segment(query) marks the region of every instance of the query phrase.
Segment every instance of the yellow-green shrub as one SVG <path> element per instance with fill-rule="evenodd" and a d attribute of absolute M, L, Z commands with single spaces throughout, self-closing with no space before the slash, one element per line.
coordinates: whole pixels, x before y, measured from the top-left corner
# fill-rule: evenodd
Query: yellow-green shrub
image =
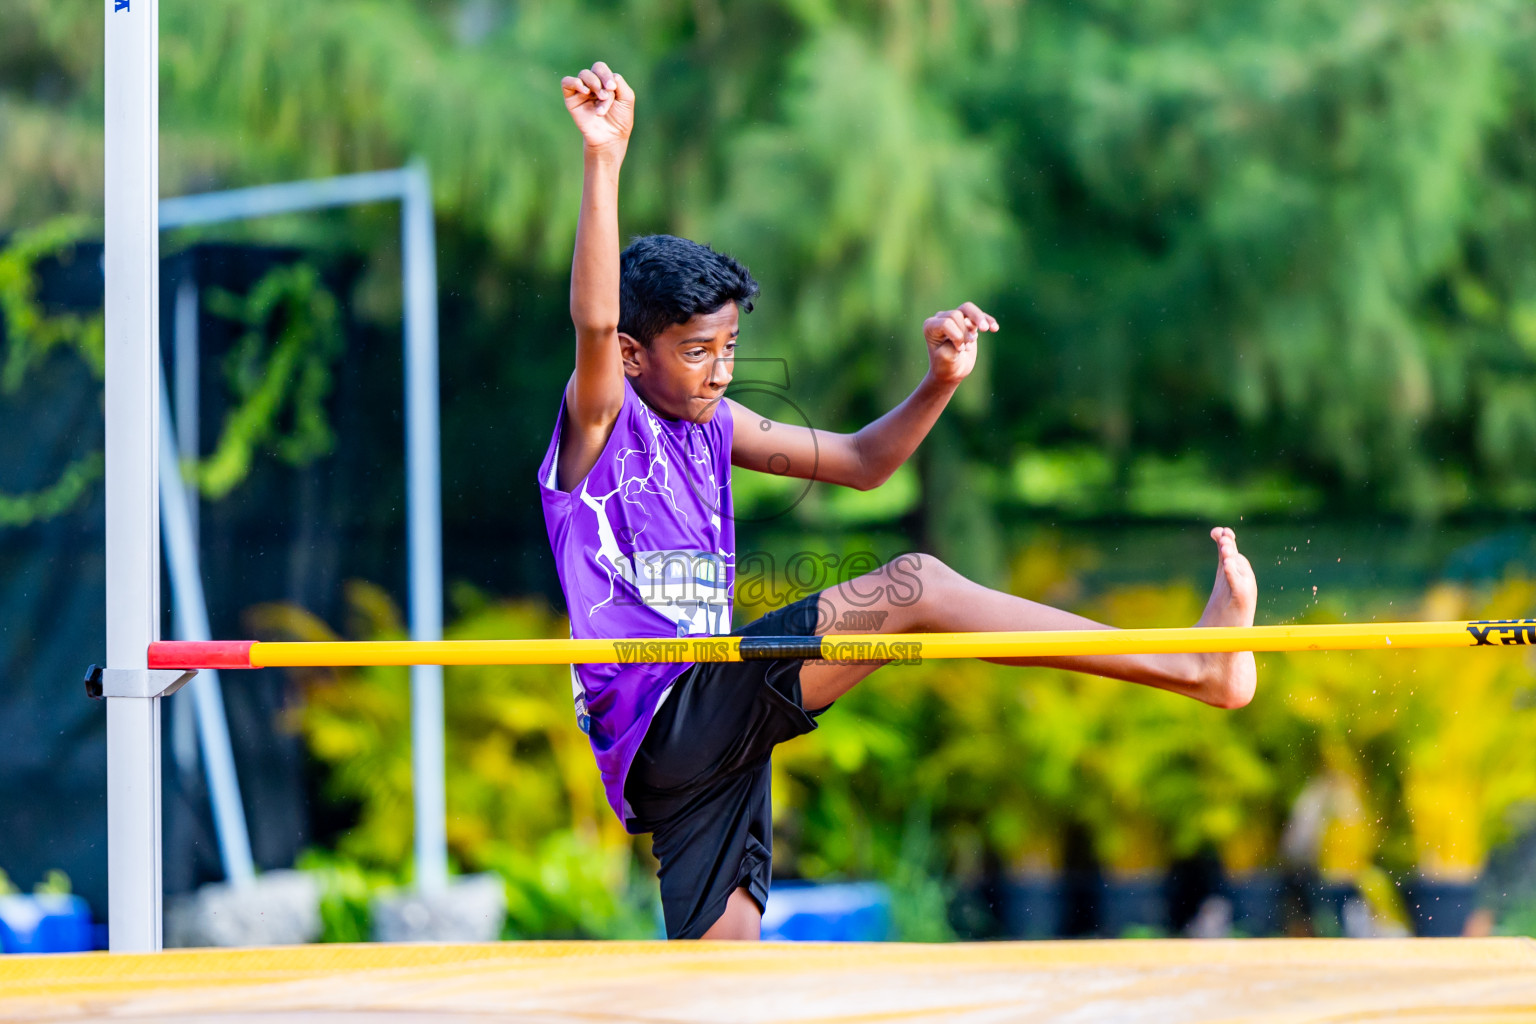
<path fill-rule="evenodd" d="M 1154 871 L 1179 856 L 1214 848 L 1234 874 L 1273 864 L 1283 826 L 1301 793 L 1322 819 L 1318 864 L 1331 879 L 1380 882 L 1380 869 L 1469 878 L 1536 794 L 1536 676 L 1526 650 L 1265 654 L 1254 703 L 1231 713 L 1162 691 L 1053 670 L 1023 670 L 973 661 L 936 661 L 884 669 L 843 697 L 812 734 L 781 747 L 773 762 L 779 868 L 811 877 L 912 877 L 915 870 L 972 876 L 989 860 L 1020 872 L 1059 866 L 1063 831 L 1082 826 L 1109 871 Z M 624 832 L 607 807 L 586 739 L 574 724 L 566 667 L 449 667 L 446 682 L 449 836 L 453 856 L 465 870 L 497 869 L 508 879 L 516 934 L 635 934 L 652 927 L 631 883 L 646 850 Z M 292 720 L 328 771 L 327 792 L 361 806 L 358 825 L 342 837 L 338 852 L 372 869 L 397 870 L 410 855 L 412 825 L 407 670 L 303 670 Z M 561 636 L 567 624 L 536 601 L 495 601 L 459 588 L 450 638 Z M 1200 595 L 1184 586 L 1115 588 L 1080 610 L 1121 626 L 1187 625 L 1199 615 Z M 1536 588 L 1513 581 L 1480 597 L 1445 587 L 1430 591 L 1420 614 L 1430 618 L 1507 617 L 1528 611 Z M 379 589 L 356 583 L 348 591 L 353 638 L 403 637 L 399 615 Z M 327 640 L 333 632 L 311 615 L 278 605 L 251 614 L 260 634 Z M 1021 558 L 1031 584 L 1070 597 L 1065 559 Z M 1339 609 L 1319 609 L 1319 619 L 1340 619 Z"/>
<path fill-rule="evenodd" d="M 1325 873 L 1344 877 L 1374 861 L 1397 870 L 1413 869 L 1432 877 L 1466 881 L 1480 871 L 1492 846 L 1508 836 L 1518 813 L 1536 799 L 1536 678 L 1531 649 L 1472 650 L 1454 649 L 1275 655 L 1264 685 L 1282 690 L 1293 713 L 1313 728 L 1319 768 L 1335 781 L 1337 792 L 1320 855 Z M 1527 615 L 1536 601 L 1536 585 L 1513 579 L 1482 595 L 1447 586 L 1434 587 L 1425 596 L 1418 618 L 1453 620 Z"/>
<path fill-rule="evenodd" d="M 637 849 L 607 805 L 587 740 L 575 723 L 568 668 L 561 666 L 455 666 L 445 669 L 447 835 L 452 858 L 465 871 L 496 869 L 508 880 L 510 929 L 519 934 L 650 935 L 655 929 L 632 885 Z M 397 871 L 410 860 L 413 833 L 409 677 L 405 667 L 295 670 L 300 693 L 289 719 L 327 770 L 326 794 L 359 805 L 358 823 L 341 837 L 337 852 L 367 868 Z M 493 601 L 462 586 L 452 593 L 457 615 L 445 634 L 449 640 L 565 636 L 569 626 L 539 601 Z M 353 639 L 394 639 L 407 635 L 397 609 L 382 590 L 367 583 L 348 585 L 349 633 Z M 311 614 L 283 604 L 252 608 L 248 619 L 258 635 L 310 640 L 335 639 L 334 631 Z"/>
<path fill-rule="evenodd" d="M 934 661 L 884 669 L 843 698 L 815 732 L 782 748 L 776 757 L 776 813 L 787 825 L 799 869 L 812 875 L 878 872 L 894 858 L 905 808 L 915 799 L 928 802 L 951 863 L 973 864 L 985 853 L 1022 870 L 1049 869 L 1059 864 L 1062 830 L 1069 821 L 1087 825 L 1099 856 L 1111 869 L 1130 873 L 1165 867 L 1170 858 L 1211 846 L 1246 847 L 1249 861 L 1264 859 L 1273 849 L 1287 794 L 1264 744 L 1277 742 L 1272 711 L 1262 706 L 1233 715 L 1163 691 L 1048 669 L 1023 670 L 976 661 Z M 1199 617 L 1198 598 L 1185 588 L 1127 588 L 1114 592 L 1088 612 L 1127 626 L 1188 624 Z"/>

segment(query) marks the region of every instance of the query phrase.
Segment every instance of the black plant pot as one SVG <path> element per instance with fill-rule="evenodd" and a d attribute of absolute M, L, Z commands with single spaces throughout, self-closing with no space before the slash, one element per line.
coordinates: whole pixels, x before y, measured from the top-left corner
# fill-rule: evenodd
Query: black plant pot
<path fill-rule="evenodd" d="M 1103 881 L 1099 906 L 1099 934 L 1112 938 L 1119 937 L 1134 929 L 1148 929 L 1165 934 L 1169 927 L 1168 902 L 1164 876 L 1148 874 L 1143 876 L 1106 877 Z"/>
<path fill-rule="evenodd" d="M 1463 935 L 1469 917 L 1476 908 L 1477 887 L 1475 882 L 1462 882 L 1417 878 L 1407 884 L 1405 894 L 1415 933 L 1423 937 L 1449 937 Z"/>
<path fill-rule="evenodd" d="M 1009 938 L 1024 939 L 1047 939 L 1059 937 L 1063 931 L 1065 903 L 1063 879 L 1058 875 L 1018 875 L 1007 878 L 1002 885 L 1001 917 L 1005 933 Z"/>
<path fill-rule="evenodd" d="M 1222 891 L 1232 903 L 1232 921 L 1234 930 L 1248 936 L 1269 936 L 1280 932 L 1280 914 L 1283 880 L 1278 874 L 1270 872 L 1254 872 L 1227 878 L 1222 885 Z"/>

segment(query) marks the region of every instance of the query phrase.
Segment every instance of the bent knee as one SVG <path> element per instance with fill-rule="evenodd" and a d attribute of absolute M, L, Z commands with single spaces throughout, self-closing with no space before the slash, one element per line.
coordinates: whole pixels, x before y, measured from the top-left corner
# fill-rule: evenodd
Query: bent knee
<path fill-rule="evenodd" d="M 885 565 L 885 570 L 892 574 L 903 573 L 912 576 L 937 579 L 958 576 L 957 572 L 935 555 L 923 552 L 908 552 L 897 556 Z"/>
<path fill-rule="evenodd" d="M 922 610 L 933 602 L 942 603 L 959 575 L 934 555 L 920 552 L 910 552 L 897 556 L 873 571 L 825 592 L 819 610 L 818 633 L 842 630 L 865 632 L 903 632 L 923 626 Z"/>
<path fill-rule="evenodd" d="M 895 606 L 919 610 L 928 602 L 942 601 L 949 585 L 960 578 L 958 573 L 936 556 L 920 552 L 910 552 L 896 557 L 884 566 L 887 599 Z"/>

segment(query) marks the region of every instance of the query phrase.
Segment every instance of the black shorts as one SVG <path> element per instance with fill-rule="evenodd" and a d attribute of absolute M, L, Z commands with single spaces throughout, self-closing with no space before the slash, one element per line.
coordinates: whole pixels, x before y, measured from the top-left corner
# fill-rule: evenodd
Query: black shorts
<path fill-rule="evenodd" d="M 803 710 L 799 677 L 802 659 L 697 663 L 678 678 L 656 713 L 631 766 L 624 793 L 633 815 L 628 824 L 631 831 L 652 833 L 668 938 L 698 938 L 719 919 L 733 890 L 745 887 L 761 909 L 766 907 L 772 863 L 770 760 L 773 746 L 816 729 L 815 714 Z M 814 594 L 737 630 L 737 635 L 816 636 L 819 594 Z"/>

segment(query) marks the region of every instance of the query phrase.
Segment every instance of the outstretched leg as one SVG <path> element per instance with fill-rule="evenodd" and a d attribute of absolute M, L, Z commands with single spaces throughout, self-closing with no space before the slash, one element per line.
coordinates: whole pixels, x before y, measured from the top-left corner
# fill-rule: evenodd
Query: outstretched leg
<path fill-rule="evenodd" d="M 819 634 L 878 632 L 882 633 L 1102 629 L 1113 628 L 1055 608 L 986 588 L 967 579 L 929 555 L 904 555 L 873 572 L 822 592 Z M 1063 668 L 1171 690 L 1222 708 L 1241 707 L 1253 698 L 1257 671 L 1252 653 L 1209 654 L 1105 655 L 990 660 L 1001 664 Z M 1197 626 L 1247 626 L 1253 623 L 1258 588 L 1251 565 L 1238 549 L 1232 529 L 1216 528 L 1210 533 L 1219 550 L 1215 586 Z M 812 709 L 826 706 L 880 666 L 876 664 L 834 664 L 805 662 L 800 675 L 804 705 Z"/>

